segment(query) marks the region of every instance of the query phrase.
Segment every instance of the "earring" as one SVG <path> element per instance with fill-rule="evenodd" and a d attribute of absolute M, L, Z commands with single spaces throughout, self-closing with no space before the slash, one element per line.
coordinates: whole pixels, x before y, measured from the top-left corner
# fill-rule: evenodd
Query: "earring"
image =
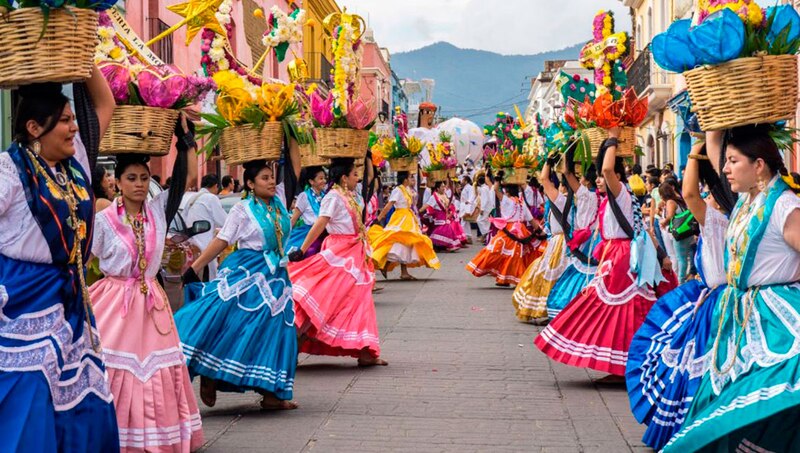
<path fill-rule="evenodd" d="M 759 178 L 757 185 L 760 192 L 766 192 L 767 188 L 767 184 L 765 180 L 763 178 Z"/>
<path fill-rule="evenodd" d="M 39 140 L 34 140 L 31 144 L 31 148 L 34 154 L 38 156 L 40 154 L 41 150 L 41 144 Z"/>

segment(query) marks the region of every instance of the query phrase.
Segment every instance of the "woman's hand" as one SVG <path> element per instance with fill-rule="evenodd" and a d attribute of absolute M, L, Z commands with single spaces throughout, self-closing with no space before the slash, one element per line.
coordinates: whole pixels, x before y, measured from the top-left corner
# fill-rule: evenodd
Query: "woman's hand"
<path fill-rule="evenodd" d="M 607 129 L 608 135 L 609 133 L 609 138 L 619 138 L 621 133 L 621 128 L 617 126 L 618 127 L 614 127 Z"/>
<path fill-rule="evenodd" d="M 670 258 L 668 257 L 667 257 L 663 259 L 662 264 L 662 270 L 667 271 L 665 272 L 670 272 L 673 270 L 673 266 Z"/>

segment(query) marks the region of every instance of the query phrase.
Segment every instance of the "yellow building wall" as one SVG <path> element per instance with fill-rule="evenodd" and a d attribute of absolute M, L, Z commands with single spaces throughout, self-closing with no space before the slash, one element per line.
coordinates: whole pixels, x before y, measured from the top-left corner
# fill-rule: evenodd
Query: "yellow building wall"
<path fill-rule="evenodd" d="M 335 0 L 305 0 L 303 6 L 306 11 L 308 24 L 304 27 L 304 32 L 303 47 L 304 57 L 308 64 L 310 78 L 315 81 L 328 80 L 330 74 L 323 74 L 323 67 L 325 66 L 321 61 L 321 56 L 327 59 L 328 62 L 333 62 L 333 57 L 331 46 L 331 39 L 325 32 L 322 25 L 323 21 L 329 14 L 342 11 Z"/>

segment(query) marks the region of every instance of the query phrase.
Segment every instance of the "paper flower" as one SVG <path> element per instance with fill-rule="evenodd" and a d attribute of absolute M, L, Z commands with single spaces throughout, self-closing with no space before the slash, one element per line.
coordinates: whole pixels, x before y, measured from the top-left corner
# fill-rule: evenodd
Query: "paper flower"
<path fill-rule="evenodd" d="M 330 127 L 333 122 L 334 118 L 332 106 L 334 97 L 330 96 L 324 100 L 318 93 L 314 92 L 310 98 L 310 104 L 312 116 L 317 126 L 324 127 Z"/>

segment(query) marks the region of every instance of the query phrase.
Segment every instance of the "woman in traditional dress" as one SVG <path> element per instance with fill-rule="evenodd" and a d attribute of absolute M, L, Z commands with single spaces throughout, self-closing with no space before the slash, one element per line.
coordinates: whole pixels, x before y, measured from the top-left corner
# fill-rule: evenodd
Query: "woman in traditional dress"
<path fill-rule="evenodd" d="M 541 174 L 545 195 L 547 199 L 545 209 L 547 213 L 545 230 L 548 234 L 547 246 L 544 253 L 533 262 L 526 270 L 513 294 L 512 299 L 518 319 L 525 322 L 533 321 L 536 325 L 543 325 L 548 322 L 547 311 L 547 300 L 552 288 L 564 271 L 568 262 L 564 229 L 566 222 L 565 216 L 568 215 L 567 197 L 561 192 L 556 184 L 558 181 L 551 169 L 555 162 L 552 158 L 544 166 Z"/>
<path fill-rule="evenodd" d="M 299 261 L 290 265 L 294 297 L 297 308 L 296 324 L 302 351 L 310 354 L 334 356 L 350 356 L 358 359 L 359 366 L 384 366 L 388 363 L 380 358 L 380 342 L 372 290 L 375 281 L 373 264 L 368 255 L 369 244 L 366 238 L 366 230 L 361 216 L 363 207 L 359 203 L 354 192 L 358 181 L 352 159 L 334 159 L 330 174 L 333 186 L 321 203 L 320 215 L 299 250 L 290 255 L 291 261 Z M 324 230 L 328 232 L 320 253 L 304 260 L 304 256 L 311 244 L 321 235 Z"/>
<path fill-rule="evenodd" d="M 324 192 L 327 182 L 327 178 L 323 167 L 312 167 L 304 168 L 301 173 L 300 180 L 306 184 L 305 189 L 296 198 L 291 220 L 292 229 L 289 236 L 288 251 L 292 251 L 299 248 L 302 244 L 311 228 L 316 221 L 319 214 L 320 204 L 326 192 Z M 319 251 L 321 244 L 321 240 L 317 240 L 308 250 L 308 254 L 314 254 Z"/>
<path fill-rule="evenodd" d="M 185 188 L 195 184 L 197 179 L 196 150 L 193 135 L 184 119 L 176 128 L 178 155 L 170 189 L 147 201 L 151 174 L 147 163 L 150 157 L 139 154 L 118 156 L 114 175 L 121 194 L 115 202 L 97 215 L 92 253 L 98 258 L 103 277 L 90 288 L 97 324 L 102 340 L 111 389 L 114 395 L 120 441 L 123 450 L 162 452 L 198 450 L 204 442 L 199 411 L 180 344 L 168 298 L 156 277 L 160 269 L 168 227 L 176 213 Z"/>
<path fill-rule="evenodd" d="M 710 195 L 705 201 L 700 194 L 701 160 L 706 168 L 702 173 L 708 184 L 719 185 L 719 179 L 707 159 L 703 143 L 695 146 L 685 169 L 683 185 L 683 199 L 701 227 L 701 239 L 696 261 L 701 280 L 691 280 L 660 298 L 633 339 L 630 349 L 626 375 L 631 406 L 637 420 L 647 425 L 643 442 L 659 451 L 681 427 L 702 378 L 710 366 L 708 340 L 711 331 L 712 315 L 720 297 L 724 291 L 726 278 L 723 260 L 725 231 L 728 225 L 726 214 Z"/>
<path fill-rule="evenodd" d="M 292 298 L 292 289 L 286 267 L 288 261 L 284 254 L 290 226 L 290 216 L 277 196 L 273 167 L 266 160 L 245 163 L 243 176 L 247 197 L 232 208 L 222 229 L 184 275 L 185 289 L 185 304 L 175 317 L 191 376 L 201 375 L 201 400 L 212 408 L 216 402 L 216 391 L 231 392 L 255 391 L 263 396 L 261 407 L 265 409 L 287 410 L 298 408 L 292 399 L 297 357 L 297 337 L 294 325 L 295 313 Z M 222 262 L 216 280 L 200 284 L 196 274 L 227 248 L 230 244 L 236 244 L 237 249 Z"/>
<path fill-rule="evenodd" d="M 446 193 L 447 187 L 445 181 L 438 181 L 434 183 L 433 193 L 427 203 L 425 215 L 430 219 L 431 228 L 429 229 L 428 234 L 434 246 L 451 252 L 460 249 L 466 241 L 466 237 L 460 223 L 456 217 L 456 210 L 450 198 Z"/>
<path fill-rule="evenodd" d="M 535 338 L 535 345 L 552 359 L 573 366 L 590 368 L 615 375 L 607 381 L 623 381 L 630 343 L 656 299 L 656 293 L 648 281 L 641 281 L 638 274 L 631 269 L 631 241 L 645 234 L 640 210 L 636 200 L 624 185 L 626 181 L 623 160 L 616 157 L 619 129 L 609 130 L 610 137 L 602 144 L 596 164 L 602 169 L 602 178 L 598 178 L 598 186 L 607 193 L 606 204 L 601 207 L 600 219 L 603 242 L 594 255 L 599 258 L 598 270 L 594 280 Z M 670 283 L 659 288 L 665 292 L 675 287 L 674 274 L 670 271 Z M 649 269 L 654 273 L 660 269 Z M 670 264 L 664 260 L 665 267 Z M 653 245 L 649 242 L 643 245 Z"/>
<path fill-rule="evenodd" d="M 664 452 L 699 451 L 766 451 L 787 452 L 800 450 L 800 435 L 796 428 L 800 420 L 800 242 L 800 184 L 788 175 L 778 147 L 770 136 L 770 126 L 733 128 L 729 133 L 724 174 L 739 199 L 732 213 L 725 244 L 725 266 L 728 285 L 712 314 L 710 366 L 693 400 L 682 429 L 665 448 Z M 709 151 L 720 148 L 721 137 L 709 135 Z M 712 163 L 718 161 L 711 154 Z"/>
<path fill-rule="evenodd" d="M 496 182 L 494 188 L 495 195 L 500 201 L 501 218 L 492 218 L 492 223 L 498 231 L 488 244 L 467 264 L 466 269 L 478 278 L 489 274 L 495 277 L 496 285 L 505 287 L 518 284 L 522 275 L 531 263 L 541 256 L 542 252 L 539 248 L 541 244 L 536 233 L 532 233 L 526 225 L 533 220 L 531 213 L 520 196 L 520 186 L 512 184 L 507 184 L 503 186 L 505 192 L 501 191 L 499 182 Z"/>
<path fill-rule="evenodd" d="M 597 268 L 597 261 L 591 256 L 595 247 L 600 241 L 600 235 L 598 227 L 599 207 L 601 200 L 601 194 L 597 187 L 597 173 L 593 163 L 586 169 L 579 182 L 574 172 L 574 168 L 569 160 L 566 165 L 565 176 L 569 189 L 567 197 L 567 206 L 572 206 L 569 213 L 565 212 L 563 219 L 567 227 L 566 233 L 568 256 L 568 265 L 547 296 L 547 314 L 550 320 L 556 317 L 589 283 L 595 276 Z"/>
<path fill-rule="evenodd" d="M 26 86 L 19 90 L 20 102 L 15 113 L 15 140 L 5 153 L 0 153 L 0 433 L 0 451 L 74 452 L 119 452 L 119 440 L 111 392 L 106 378 L 100 339 L 96 330 L 84 274 L 93 235 L 94 200 L 91 193 L 89 149 L 97 150 L 88 140 L 102 137 L 112 118 L 115 102 L 103 76 L 95 67 L 86 85 L 95 109 L 99 130 L 81 130 L 87 140 L 86 148 L 80 136 L 70 104 L 60 84 L 41 84 Z"/>
<path fill-rule="evenodd" d="M 414 196 L 410 193 L 414 181 L 412 176 L 407 172 L 398 172 L 397 177 L 398 186 L 391 193 L 389 201 L 377 217 L 377 222 L 382 222 L 388 212 L 395 208 L 390 220 L 385 228 L 376 223 L 368 230 L 368 237 L 373 251 L 372 258 L 376 267 L 385 273 L 391 271 L 399 264 L 401 268 L 401 280 L 417 280 L 408 272 L 408 268 L 423 266 L 439 270 L 440 262 L 436 255 L 430 238 L 422 234 L 417 216 L 412 210 L 414 203 Z"/>

